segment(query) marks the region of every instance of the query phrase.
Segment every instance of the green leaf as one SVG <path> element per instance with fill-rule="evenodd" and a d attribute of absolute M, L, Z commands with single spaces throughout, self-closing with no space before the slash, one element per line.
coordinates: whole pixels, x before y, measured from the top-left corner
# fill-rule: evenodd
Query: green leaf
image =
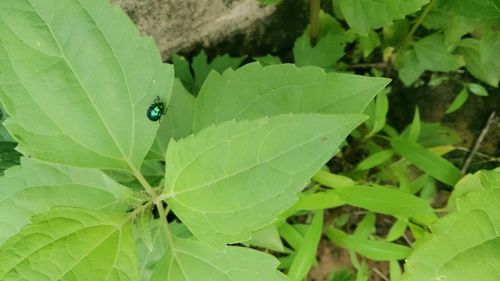
<path fill-rule="evenodd" d="M 136 219 L 135 223 L 138 236 L 149 251 L 153 251 L 153 239 L 152 226 L 154 222 L 153 212 L 151 206 L 147 208 L 142 208 L 142 209 Z"/>
<path fill-rule="evenodd" d="M 488 96 L 488 92 L 487 91 L 482 85 L 474 83 L 467 83 L 467 89 L 472 93 L 478 96 Z"/>
<path fill-rule="evenodd" d="M 392 25 L 386 26 L 384 26 L 382 32 L 384 45 L 386 45 L 394 47 L 400 46 L 401 43 L 404 39 L 408 33 L 410 28 L 410 21 L 405 19 L 401 19 L 403 20 L 398 20 L 394 21 Z M 332 0 L 335 1 L 337 0 Z"/>
<path fill-rule="evenodd" d="M 196 98 L 189 93 L 177 78 L 174 82 L 172 97 L 168 106 L 166 115 L 162 118 L 161 123 L 151 150 L 148 155 L 148 159 L 164 160 L 168 144 L 171 139 L 178 140 L 191 134 L 193 130 L 193 121 L 196 103 Z"/>
<path fill-rule="evenodd" d="M 468 18 L 459 15 L 453 14 L 449 15 L 449 11 L 445 11 L 446 27 L 444 31 L 445 40 L 445 44 L 449 49 L 453 48 L 455 44 L 459 42 L 462 37 L 468 33 L 472 32 L 477 24 L 477 22 Z"/>
<path fill-rule="evenodd" d="M 161 219 L 154 219 L 149 225 L 150 228 L 148 232 L 151 233 L 152 243 L 152 249 L 136 234 L 136 243 L 137 255 L 139 266 L 139 273 L 141 277 L 140 281 L 150 281 L 153 273 L 158 263 L 164 256 L 168 247 L 166 235 L 161 226 Z M 175 221 L 168 224 L 170 230 L 175 237 L 182 238 L 188 238 L 192 236 L 184 225 Z M 136 230 L 139 231 L 138 224 L 136 224 Z"/>
<path fill-rule="evenodd" d="M 332 67 L 345 54 L 344 50 L 349 39 L 345 31 L 335 18 L 328 14 L 320 10 L 319 19 L 319 30 L 320 32 L 318 40 L 314 46 L 311 44 L 310 31 L 310 25 L 295 42 L 293 47 L 294 61 L 297 66 L 314 66 L 326 68 Z"/>
<path fill-rule="evenodd" d="M 398 73 L 399 77 L 403 83 L 407 86 L 411 85 L 413 83 L 423 74 L 425 70 L 419 61 L 415 51 L 413 50 L 406 50 L 401 53 L 397 58 L 396 65 L 398 69 Z"/>
<path fill-rule="evenodd" d="M 406 85 L 413 83 L 425 70 L 447 72 L 455 70 L 464 65 L 458 56 L 451 54 L 445 44 L 444 35 L 437 33 L 423 38 L 413 44 L 411 49 L 404 51 L 403 54 L 398 57 L 397 64 L 398 68 L 400 71 L 399 76 Z"/>
<path fill-rule="evenodd" d="M 314 210 L 334 208 L 340 206 L 345 205 L 345 202 L 341 200 L 339 196 L 335 192 L 331 191 L 327 191 L 325 192 L 319 192 L 311 194 L 306 194 L 300 197 L 299 201 L 297 203 L 294 207 L 294 209 L 299 210 Z"/>
<path fill-rule="evenodd" d="M 0 105 L 0 142 L 5 142 L 16 143 L 15 139 L 12 136 L 5 127 L 3 123 L 8 116 L 7 115 L 1 104 Z M 1 77 L 1 72 L 0 74 L 0 79 Z M 0 90 L 1 92 L 1 87 Z"/>
<path fill-rule="evenodd" d="M 498 67 L 498 61 L 500 60 L 500 56 L 497 51 L 500 46 L 500 33 L 492 27 L 493 28 L 483 28 L 482 31 L 483 32 L 479 49 L 481 59 L 481 63 L 484 64 L 489 61 L 496 61 Z"/>
<path fill-rule="evenodd" d="M 366 238 L 374 232 L 375 228 L 376 219 L 375 214 L 371 212 L 367 212 L 366 214 L 361 221 L 357 226 L 353 234 L 354 235 L 360 238 Z"/>
<path fill-rule="evenodd" d="M 140 280 L 143 281 L 149 281 L 156 265 L 163 256 L 165 252 L 167 247 L 165 234 L 162 230 L 160 220 L 153 220 L 149 226 L 150 227 L 148 231 L 151 235 L 151 245 L 149 242 L 145 242 L 138 234 L 136 237 L 136 246 Z M 136 230 L 141 231 L 138 226 L 136 223 Z"/>
<path fill-rule="evenodd" d="M 420 193 L 420 197 L 430 203 L 432 203 L 433 202 L 437 192 L 435 180 L 432 178 L 428 178 L 428 179 L 425 183 Z"/>
<path fill-rule="evenodd" d="M 300 232 L 293 226 L 285 222 L 281 225 L 278 229 L 280 235 L 293 249 L 298 250 L 301 246 L 303 238 Z"/>
<path fill-rule="evenodd" d="M 361 264 L 357 266 L 355 266 L 357 270 L 356 275 L 356 277 L 355 281 L 368 281 L 369 276 L 370 274 L 368 266 L 364 260 L 363 260 Z M 351 260 L 354 254 L 351 252 L 350 251 L 351 258 Z"/>
<path fill-rule="evenodd" d="M 436 87 L 440 85 L 444 82 L 450 79 L 446 76 L 440 76 L 439 74 L 433 73 L 428 83 L 427 84 L 432 87 Z"/>
<path fill-rule="evenodd" d="M 279 64 L 283 63 L 279 57 L 270 55 L 265 55 L 267 56 L 255 57 L 253 58 L 263 66 Z"/>
<path fill-rule="evenodd" d="M 454 189 L 449 198 L 447 208 L 456 209 L 457 199 L 466 193 L 473 191 L 482 190 L 482 186 L 480 181 L 479 174 L 481 172 L 477 172 L 474 174 L 467 174 L 458 181 L 455 186 Z"/>
<path fill-rule="evenodd" d="M 444 43 L 444 38 L 442 34 L 437 33 L 423 38 L 413 44 L 413 49 L 415 52 L 419 62 L 423 69 L 428 70 L 435 71 L 439 71 L 446 72 L 458 69 L 463 64 L 457 56 L 451 54 L 446 47 Z"/>
<path fill-rule="evenodd" d="M 341 199 L 348 204 L 358 207 L 366 209 L 370 211 L 380 213 L 396 216 L 412 217 L 426 224 L 430 224 L 437 218 L 431 206 L 425 201 L 415 196 L 397 189 L 378 186 L 374 187 L 357 185 L 356 186 L 337 188 L 335 190 Z"/>
<path fill-rule="evenodd" d="M 408 224 L 406 220 L 402 219 L 398 219 L 391 227 L 386 237 L 386 241 L 392 242 L 393 241 L 401 237 L 404 233 L 406 231 L 407 225 Z"/>
<path fill-rule="evenodd" d="M 353 270 L 349 268 L 345 268 L 331 273 L 328 278 L 327 280 L 330 281 L 355 281 L 356 275 L 354 271 Z"/>
<path fill-rule="evenodd" d="M 20 163 L 20 160 L 21 154 L 14 149 L 17 145 L 16 143 L 8 141 L 0 141 L 0 175 L 3 175 L 5 170 Z"/>
<path fill-rule="evenodd" d="M 391 159 L 394 154 L 395 153 L 391 150 L 385 150 L 374 153 L 362 161 L 357 165 L 355 169 L 358 170 L 368 170 L 382 164 L 390 159 Z"/>
<path fill-rule="evenodd" d="M 444 4 L 443 8 L 449 11 L 455 12 L 463 16 L 471 18 L 484 19 L 496 19 L 500 18 L 500 2 L 497 0 L 491 0 L 486 1 L 480 0 L 447 0 L 442 2 Z"/>
<path fill-rule="evenodd" d="M 219 73 L 223 73 L 227 69 L 237 69 L 242 62 L 246 57 L 231 57 L 228 55 L 216 56 L 209 64 L 207 56 L 203 50 L 193 58 L 192 66 L 194 75 L 194 86 L 193 93 L 197 94 L 204 83 L 208 75 L 212 71 Z"/>
<path fill-rule="evenodd" d="M 161 281 L 168 280 L 183 281 L 200 280 L 235 281 L 253 281 L 257 280 L 276 281 L 286 281 L 289 279 L 277 270 L 278 262 L 273 256 L 252 249 L 233 246 L 229 246 L 222 250 L 214 249 L 199 241 L 192 239 L 174 239 L 173 243 L 164 256 L 158 263 L 155 268 L 154 272 L 150 281 Z"/>
<path fill-rule="evenodd" d="M 416 142 L 418 139 L 420 134 L 421 128 L 420 116 L 418 107 L 416 107 L 412 123 L 410 124 L 408 134 L 408 140 Z"/>
<path fill-rule="evenodd" d="M 467 88 L 463 88 L 455 98 L 452 102 L 448 108 L 445 113 L 448 114 L 456 111 L 462 107 L 463 105 L 467 100 L 469 96 L 469 92 Z"/>
<path fill-rule="evenodd" d="M 386 242 L 388 241 L 380 241 L 363 238 L 353 235 L 349 235 L 340 230 L 333 228 L 327 230 L 326 234 L 329 239 L 341 247 L 349 249 L 359 253 L 362 255 L 374 260 L 400 260 L 405 258 L 411 253 L 411 248 L 402 245 Z"/>
<path fill-rule="evenodd" d="M 464 57 L 466 65 L 467 70 L 475 77 L 480 80 L 494 87 L 498 87 L 498 85 L 500 78 L 500 55 L 494 55 L 487 60 L 483 60 L 483 58 L 489 55 L 482 53 L 482 46 L 486 44 L 476 39 L 466 38 L 461 41 L 461 47 L 457 49 Z"/>
<path fill-rule="evenodd" d="M 103 212 L 76 208 L 59 207 L 33 217 L 31 224 L 23 228 L 21 232 L 9 240 L 0 247 L 0 279 L 6 281 L 31 280 L 111 280 L 115 281 L 130 280 L 138 280 L 138 274 L 134 240 L 132 230 L 131 216 L 127 214 L 107 214 Z"/>
<path fill-rule="evenodd" d="M 250 240 L 252 232 L 272 223 L 277 215 L 293 205 L 297 199 L 296 193 L 304 188 L 308 179 L 330 159 L 346 136 L 365 118 L 361 115 L 339 115 L 299 114 L 280 116 L 240 122 L 230 121 L 209 128 L 178 142 L 170 142 L 167 153 L 167 165 L 164 195 L 170 207 L 197 238 L 213 246 Z"/>
<path fill-rule="evenodd" d="M 401 272 L 401 267 L 398 261 L 396 260 L 392 260 L 390 261 L 389 262 L 389 275 L 392 281 L 399 281 L 401 278 L 402 273 Z"/>
<path fill-rule="evenodd" d="M 29 159 L 23 158 L 20 166 L 13 167 L 7 170 L 4 177 L 0 177 L 0 222 L 1 226 L 0 237 L 0 244 L 16 233 L 29 222 L 31 216 L 46 211 L 53 206 L 67 206 L 106 211 L 125 211 L 134 203 L 140 203 L 141 198 L 131 190 L 115 182 L 99 170 L 45 164 Z"/>
<path fill-rule="evenodd" d="M 388 112 L 389 106 L 387 95 L 386 91 L 382 91 L 381 93 L 376 96 L 375 102 L 372 102 L 367 109 L 366 112 L 370 117 L 365 123 L 371 128 L 370 133 L 364 138 L 368 138 L 372 136 L 376 133 L 383 129 L 386 123 L 386 116 Z"/>
<path fill-rule="evenodd" d="M 373 51 L 375 48 L 380 46 L 381 44 L 378 34 L 375 31 L 371 30 L 370 31 L 367 36 L 359 36 L 359 44 L 360 48 L 362 51 L 365 58 L 369 56 Z"/>
<path fill-rule="evenodd" d="M 446 146 L 455 144 L 461 140 L 455 131 L 449 128 L 445 127 L 438 123 L 428 123 L 422 122 L 421 125 L 418 141 L 419 144 L 425 147 L 429 147 Z M 402 135 L 406 137 L 409 132 L 409 128 L 406 128 Z"/>
<path fill-rule="evenodd" d="M 320 169 L 312 178 L 313 180 L 325 186 L 327 186 L 331 188 L 347 186 L 350 186 L 354 184 L 354 181 L 350 178 L 345 176 L 333 174 L 329 172 L 321 170 Z"/>
<path fill-rule="evenodd" d="M 411 188 L 411 182 L 409 176 L 410 175 L 408 167 L 410 165 L 405 161 L 398 161 L 390 166 L 391 169 L 394 175 L 396 176 L 399 187 L 400 190 L 404 192 L 411 193 L 412 189 Z"/>
<path fill-rule="evenodd" d="M 172 54 L 172 62 L 174 66 L 175 72 L 175 76 L 180 79 L 185 88 L 191 92 L 193 91 L 194 83 L 194 78 L 191 72 L 190 65 L 189 61 L 184 57 L 179 55 L 174 54 L 173 56 Z M 175 88 L 175 83 L 174 86 Z"/>
<path fill-rule="evenodd" d="M 317 250 L 321 237 L 323 225 L 323 221 L 324 217 L 323 210 L 319 210 L 315 212 L 314 217 L 305 234 L 301 242 L 300 248 L 296 251 L 294 259 L 292 263 L 288 272 L 288 276 L 291 281 L 299 281 L 304 280 L 316 260 L 316 256 Z"/>
<path fill-rule="evenodd" d="M 438 180 L 449 185 L 454 185 L 462 176 L 458 168 L 443 158 L 429 151 L 415 142 L 402 138 L 391 139 L 391 144 L 395 151 L 414 165 Z"/>
<path fill-rule="evenodd" d="M 473 280 L 480 276 L 480 280 L 498 280 L 500 276 L 500 250 L 500 236 L 498 232 L 500 225 L 500 171 L 483 171 L 478 175 L 480 179 L 480 190 L 470 191 L 457 199 L 457 212 L 453 212 L 442 218 L 432 225 L 432 235 L 419 243 L 405 265 L 406 270 L 401 280 L 405 281 L 436 280 L 443 279 L 460 281 Z M 480 273 L 478 273 L 477 262 L 483 262 Z"/>
<path fill-rule="evenodd" d="M 411 14 L 421 9 L 421 7 L 429 2 L 429 0 L 407 0 L 403 1 L 385 0 L 338 0 L 342 13 L 349 26 L 357 33 L 363 35 L 367 35 L 370 30 L 390 25 L 395 19 L 403 19 L 407 15 Z"/>
<path fill-rule="evenodd" d="M 485 189 L 482 182 L 484 179 L 483 173 L 488 173 L 487 179 L 492 179 L 496 180 L 500 183 L 500 169 L 497 168 L 495 173 L 491 172 L 480 171 L 473 174 L 468 174 L 458 181 L 454 188 L 454 189 L 449 198 L 447 208 L 452 209 L 456 209 L 456 205 L 458 201 L 458 198 L 462 197 L 465 194 L 474 191 L 480 191 Z M 484 183 L 488 185 L 485 181 Z"/>
<path fill-rule="evenodd" d="M 47 161 L 78 166 L 126 170 L 138 170 L 156 135 L 158 124 L 146 119 L 146 110 L 158 94 L 167 103 L 171 91 L 173 75 L 173 68 L 163 64 L 152 39 L 142 38 L 130 19 L 117 7 L 113 7 L 106 1 L 93 0 L 69 1 L 55 5 L 53 1 L 37 0 L 5 0 L 0 3 L 0 59 L 0 99 L 11 117 L 4 123 L 19 143 L 18 150 L 24 154 Z"/>
<path fill-rule="evenodd" d="M 275 224 L 273 224 L 256 231 L 252 233 L 252 239 L 246 243 L 250 244 L 250 245 L 264 248 L 279 252 L 284 252 L 284 246 L 281 240 L 279 235 L 278 230 Z"/>
<path fill-rule="evenodd" d="M 246 65 L 235 71 L 229 69 L 222 75 L 213 72 L 207 79 L 199 94 L 194 123 L 194 131 L 197 132 L 213 124 L 217 124 L 231 120 L 244 120 L 289 113 L 362 113 L 367 105 L 391 80 L 384 78 L 373 78 L 348 74 L 332 73 L 325 73 L 322 69 L 314 67 L 297 68 L 296 66 L 288 64 L 263 67 L 257 63 Z"/>
<path fill-rule="evenodd" d="M 344 50 L 347 43 L 347 39 L 343 33 L 329 33 L 319 40 L 316 45 L 312 46 L 309 31 L 306 31 L 302 36 L 297 39 L 293 47 L 294 61 L 297 66 L 314 66 L 326 68 L 331 67 L 340 59 L 344 56 L 345 52 Z"/>

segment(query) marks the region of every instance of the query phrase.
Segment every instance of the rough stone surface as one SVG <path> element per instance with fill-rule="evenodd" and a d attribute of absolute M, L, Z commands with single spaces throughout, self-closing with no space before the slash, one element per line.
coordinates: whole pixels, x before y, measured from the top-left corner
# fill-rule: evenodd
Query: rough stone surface
<path fill-rule="evenodd" d="M 304 0 L 284 1 L 289 3 L 276 7 L 272 5 L 264 5 L 254 0 L 112 0 L 110 1 L 121 6 L 144 34 L 152 36 L 156 42 L 164 59 L 168 59 L 170 55 L 177 52 L 188 53 L 200 48 L 216 48 L 228 52 L 233 51 L 237 52 L 246 51 L 252 53 L 247 47 L 251 45 L 261 49 L 263 42 L 268 42 L 272 39 L 276 42 L 283 42 L 275 40 L 286 39 L 297 35 L 297 31 L 290 33 L 290 19 L 289 15 L 280 23 L 280 18 L 284 18 L 282 11 L 287 10 L 292 7 L 292 12 L 297 14 L 296 20 L 291 25 L 296 31 L 304 28 L 293 26 L 298 24 L 305 27 L 307 20 L 307 14 L 304 15 Z M 240 50 L 232 50 L 226 46 L 230 42 L 238 44 Z M 266 46 L 267 51 L 278 48 L 280 43 L 272 43 L 276 46 Z M 279 33 L 283 36 L 275 36 Z M 283 24 L 286 19 L 287 25 Z M 278 30 L 269 30 L 274 28 Z"/>

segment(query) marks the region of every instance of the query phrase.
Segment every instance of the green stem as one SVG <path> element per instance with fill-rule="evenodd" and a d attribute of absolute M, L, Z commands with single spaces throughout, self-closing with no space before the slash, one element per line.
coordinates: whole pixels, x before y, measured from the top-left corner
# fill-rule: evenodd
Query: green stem
<path fill-rule="evenodd" d="M 169 244 L 170 248 L 172 248 L 174 244 L 173 238 L 173 235 L 170 230 L 168 224 L 167 219 L 167 215 L 170 211 L 170 206 L 165 209 L 163 208 L 162 201 L 159 201 L 155 203 L 155 204 L 158 210 L 161 222 L 161 224 L 162 228 L 166 235 L 168 244 Z"/>
<path fill-rule="evenodd" d="M 420 15 L 403 41 L 401 45 L 402 48 L 405 48 L 409 44 L 412 39 L 414 34 L 418 28 L 423 22 L 435 3 L 436 2 L 435 0 L 431 0 L 429 4 L 428 4 Z"/>
<path fill-rule="evenodd" d="M 311 44 L 313 47 L 317 43 L 319 35 L 319 22 L 320 4 L 321 0 L 310 0 L 310 34 Z"/>
<path fill-rule="evenodd" d="M 140 183 L 149 195 L 153 198 L 156 196 L 156 193 L 152 186 L 149 183 L 144 177 L 140 171 L 133 165 L 129 165 L 129 166 L 131 169 L 134 176 Z"/>

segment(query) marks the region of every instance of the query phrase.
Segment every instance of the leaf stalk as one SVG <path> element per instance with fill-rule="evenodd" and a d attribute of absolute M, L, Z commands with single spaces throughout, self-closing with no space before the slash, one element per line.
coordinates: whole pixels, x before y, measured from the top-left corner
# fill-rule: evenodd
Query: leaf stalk
<path fill-rule="evenodd" d="M 310 34 L 311 46 L 315 46 L 318 40 L 319 34 L 319 22 L 320 4 L 320 0 L 310 0 Z"/>
<path fill-rule="evenodd" d="M 434 5 L 436 1 L 435 0 L 431 0 L 424 9 L 423 11 L 417 19 L 417 20 L 413 25 L 411 29 L 402 42 L 401 47 L 401 48 L 405 48 L 410 43 L 412 39 L 414 34 L 418 28 L 423 22 Z"/>

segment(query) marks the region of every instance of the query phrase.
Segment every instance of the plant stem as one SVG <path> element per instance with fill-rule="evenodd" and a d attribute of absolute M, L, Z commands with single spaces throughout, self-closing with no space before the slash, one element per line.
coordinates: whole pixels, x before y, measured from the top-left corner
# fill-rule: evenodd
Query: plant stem
<path fill-rule="evenodd" d="M 155 204 L 158 210 L 161 222 L 162 228 L 165 233 L 167 237 L 167 241 L 170 246 L 173 246 L 174 243 L 172 237 L 173 237 L 168 225 L 167 220 L 167 215 L 170 211 L 170 207 L 167 207 L 166 211 L 163 207 L 162 202 L 163 201 L 159 201 L 155 203 Z"/>
<path fill-rule="evenodd" d="M 173 236 L 174 238 L 174 236 L 170 230 L 168 224 L 167 220 L 167 216 L 170 211 L 170 206 L 165 209 L 164 209 L 162 204 L 162 200 L 158 200 L 160 201 L 155 202 L 155 204 L 158 210 L 161 222 L 162 229 L 165 234 L 167 243 L 169 246 L 168 250 L 169 249 L 173 259 L 178 261 L 179 259 L 175 250 Z M 187 275 L 182 266 L 180 266 L 180 269 L 183 276 L 187 276 Z"/>
<path fill-rule="evenodd" d="M 351 64 L 347 66 L 352 69 L 363 68 L 378 68 L 383 69 L 388 67 L 387 63 L 381 62 L 377 62 L 373 63 L 363 63 Z"/>
<path fill-rule="evenodd" d="M 402 40 L 401 48 L 405 48 L 410 42 L 412 39 L 414 34 L 418 28 L 423 22 L 430 11 L 434 5 L 436 1 L 435 0 L 431 0 L 427 5 L 416 21 L 413 25 L 411 29 L 403 41 Z"/>
<path fill-rule="evenodd" d="M 144 177 L 140 171 L 133 165 L 129 165 L 129 166 L 131 169 L 134 176 L 140 183 L 149 195 L 153 198 L 156 196 L 156 193 L 152 187 L 149 183 Z"/>
<path fill-rule="evenodd" d="M 319 34 L 319 22 L 320 4 L 321 0 L 310 0 L 310 32 L 311 46 L 315 46 L 318 40 Z"/>

